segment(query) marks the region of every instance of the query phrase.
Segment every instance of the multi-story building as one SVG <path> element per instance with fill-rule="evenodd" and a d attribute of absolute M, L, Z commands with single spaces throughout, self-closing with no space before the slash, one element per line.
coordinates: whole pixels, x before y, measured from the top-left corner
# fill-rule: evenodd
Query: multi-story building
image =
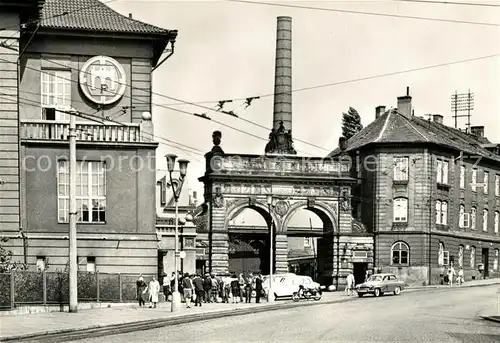
<path fill-rule="evenodd" d="M 19 47 L 16 55 L 0 55 L 1 78 L 10 80 L 0 83 L 0 92 L 9 94 L 15 101 L 1 104 L 2 126 L 1 172 L 9 179 L 2 192 L 1 215 L 2 235 L 10 238 L 9 245 L 16 259 L 25 259 L 28 265 L 51 270 L 64 269 L 68 259 L 69 176 L 68 155 L 69 116 L 77 113 L 77 169 L 76 178 L 78 263 L 81 269 L 90 271 L 157 274 L 157 240 L 155 224 L 156 146 L 151 118 L 151 78 L 153 68 L 163 61 L 162 54 L 169 43 L 175 39 L 178 31 L 159 28 L 119 14 L 98 0 L 47 0 L 34 2 L 35 17 L 1 19 L 2 24 L 12 24 L 19 33 Z M 2 149 L 8 141 L 9 149 Z"/>
<path fill-rule="evenodd" d="M 498 264 L 500 244 L 499 224 L 500 208 L 500 166 L 499 145 L 489 142 L 484 135 L 484 126 L 473 127 L 467 132 L 444 125 L 443 116 L 434 114 L 432 120 L 415 116 L 412 109 L 411 98 L 407 90 L 407 96 L 398 97 L 397 109 L 386 111 L 384 106 L 377 107 L 375 120 L 348 141 L 347 151 L 355 164 L 359 185 L 353 189 L 353 203 L 357 208 L 354 212 L 375 236 L 375 267 L 398 274 L 409 283 L 439 283 L 448 266 L 453 262 L 456 269 L 463 267 L 466 280 L 500 276 Z"/>

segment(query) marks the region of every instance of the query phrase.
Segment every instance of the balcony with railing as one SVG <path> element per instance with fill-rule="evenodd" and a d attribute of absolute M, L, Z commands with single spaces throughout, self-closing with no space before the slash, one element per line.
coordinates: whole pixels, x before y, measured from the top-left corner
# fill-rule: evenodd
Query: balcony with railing
<path fill-rule="evenodd" d="M 90 122 L 77 122 L 76 127 L 77 141 L 98 142 L 137 143 L 154 142 L 150 121 L 147 126 L 143 124 L 127 123 L 120 124 L 110 123 L 103 124 Z M 31 120 L 21 122 L 20 133 L 20 139 L 27 141 L 33 140 L 40 141 L 68 141 L 69 137 L 69 122 L 60 122 L 52 120 Z"/>

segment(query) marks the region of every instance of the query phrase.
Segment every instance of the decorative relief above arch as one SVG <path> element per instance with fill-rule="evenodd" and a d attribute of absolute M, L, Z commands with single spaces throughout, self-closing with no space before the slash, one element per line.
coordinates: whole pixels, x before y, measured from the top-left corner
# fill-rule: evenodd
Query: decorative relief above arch
<path fill-rule="evenodd" d="M 361 221 L 353 219 L 352 222 L 352 232 L 355 233 L 367 233 L 367 231 L 366 227 Z"/>

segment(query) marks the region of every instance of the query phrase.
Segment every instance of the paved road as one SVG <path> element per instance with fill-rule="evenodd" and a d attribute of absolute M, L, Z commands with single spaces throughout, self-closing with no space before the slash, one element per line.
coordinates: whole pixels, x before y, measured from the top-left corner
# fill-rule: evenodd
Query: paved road
<path fill-rule="evenodd" d="M 378 298 L 367 297 L 340 304 L 329 304 L 225 318 L 132 333 L 83 340 L 79 341 L 88 343 L 147 342 L 327 342 L 396 342 L 400 343 L 431 342 L 487 343 L 500 342 L 500 324 L 480 320 L 477 316 L 487 309 L 498 312 L 500 304 L 500 292 L 498 286 L 404 293 L 399 296 L 385 296 Z"/>

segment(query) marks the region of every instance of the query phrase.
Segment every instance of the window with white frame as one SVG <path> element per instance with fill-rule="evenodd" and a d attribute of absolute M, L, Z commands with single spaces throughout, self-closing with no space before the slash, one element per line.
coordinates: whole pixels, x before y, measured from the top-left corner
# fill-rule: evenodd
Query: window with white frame
<path fill-rule="evenodd" d="M 310 248 L 311 244 L 310 237 L 304 237 L 304 248 Z"/>
<path fill-rule="evenodd" d="M 89 162 L 85 161 L 77 163 L 76 183 L 77 217 L 77 221 L 81 223 L 105 223 L 106 203 L 105 162 Z M 58 220 L 63 223 L 68 222 L 69 218 L 69 162 L 61 160 L 58 164 Z"/>
<path fill-rule="evenodd" d="M 447 225 L 448 203 L 445 201 L 436 200 L 436 224 L 443 225 Z"/>
<path fill-rule="evenodd" d="M 477 215 L 477 211 L 475 207 L 473 207 L 471 208 L 470 221 L 470 228 L 474 230 L 477 228 L 477 219 L 476 221 Z"/>
<path fill-rule="evenodd" d="M 500 175 L 495 175 L 495 196 L 499 197 L 500 195 Z"/>
<path fill-rule="evenodd" d="M 474 168 L 472 171 L 472 173 L 471 188 L 473 192 L 476 192 L 477 176 L 477 169 Z"/>
<path fill-rule="evenodd" d="M 395 159 L 394 157 L 394 162 L 393 175 L 394 181 L 408 181 L 408 162 L 409 158 L 407 157 L 396 157 Z"/>
<path fill-rule="evenodd" d="M 46 257 L 44 256 L 37 256 L 36 261 L 36 267 L 37 271 L 45 271 L 46 267 Z"/>
<path fill-rule="evenodd" d="M 449 169 L 448 171 L 449 162 L 438 158 L 437 163 L 437 183 L 444 184 L 448 184 L 448 179 Z"/>
<path fill-rule="evenodd" d="M 500 213 L 499 211 L 495 211 L 494 222 L 494 233 L 499 233 L 500 217 Z"/>
<path fill-rule="evenodd" d="M 42 69 L 41 74 L 41 104 L 43 108 L 52 108 L 64 110 L 67 110 L 71 108 L 71 71 L 67 70 L 47 69 Z M 56 112 L 55 120 L 69 120 L 69 115 L 65 113 Z"/>
<path fill-rule="evenodd" d="M 466 171 L 466 167 L 463 165 L 461 165 L 460 168 L 460 189 L 465 189 L 465 185 Z"/>
<path fill-rule="evenodd" d="M 495 249 L 494 252 L 493 271 L 498 271 L 499 267 L 499 249 Z"/>
<path fill-rule="evenodd" d="M 483 192 L 484 194 L 488 194 L 489 178 L 489 172 L 486 172 L 485 170 L 483 177 Z"/>
<path fill-rule="evenodd" d="M 458 263 L 459 267 L 463 267 L 464 248 L 464 246 L 463 245 L 459 245 L 458 256 Z"/>
<path fill-rule="evenodd" d="M 409 265 L 409 247 L 406 243 L 402 242 L 397 242 L 392 245 L 391 250 L 392 261 L 391 264 L 401 266 L 405 265 Z"/>
<path fill-rule="evenodd" d="M 408 199 L 406 198 L 395 198 L 393 202 L 393 221 L 401 223 L 402 222 L 407 222 L 408 218 Z"/>
<path fill-rule="evenodd" d="M 486 232 L 488 231 L 488 209 L 484 209 L 483 212 L 483 220 L 482 225 L 483 223 L 482 227 L 483 225 L 483 231 Z"/>
<path fill-rule="evenodd" d="M 94 256 L 91 256 L 87 257 L 86 271 L 89 272 L 95 272 L 96 270 L 96 265 L 95 261 L 96 261 Z"/>
<path fill-rule="evenodd" d="M 438 265 L 441 266 L 448 265 L 449 263 L 449 252 L 444 250 L 444 244 L 441 242 L 439 242 L 438 253 Z"/>
<path fill-rule="evenodd" d="M 469 228 L 470 222 L 470 217 L 469 213 L 465 213 L 465 207 L 462 203 L 459 208 L 459 227 L 462 228 Z"/>
<path fill-rule="evenodd" d="M 473 245 L 470 249 L 470 268 L 475 268 L 475 259 L 476 249 Z"/>

